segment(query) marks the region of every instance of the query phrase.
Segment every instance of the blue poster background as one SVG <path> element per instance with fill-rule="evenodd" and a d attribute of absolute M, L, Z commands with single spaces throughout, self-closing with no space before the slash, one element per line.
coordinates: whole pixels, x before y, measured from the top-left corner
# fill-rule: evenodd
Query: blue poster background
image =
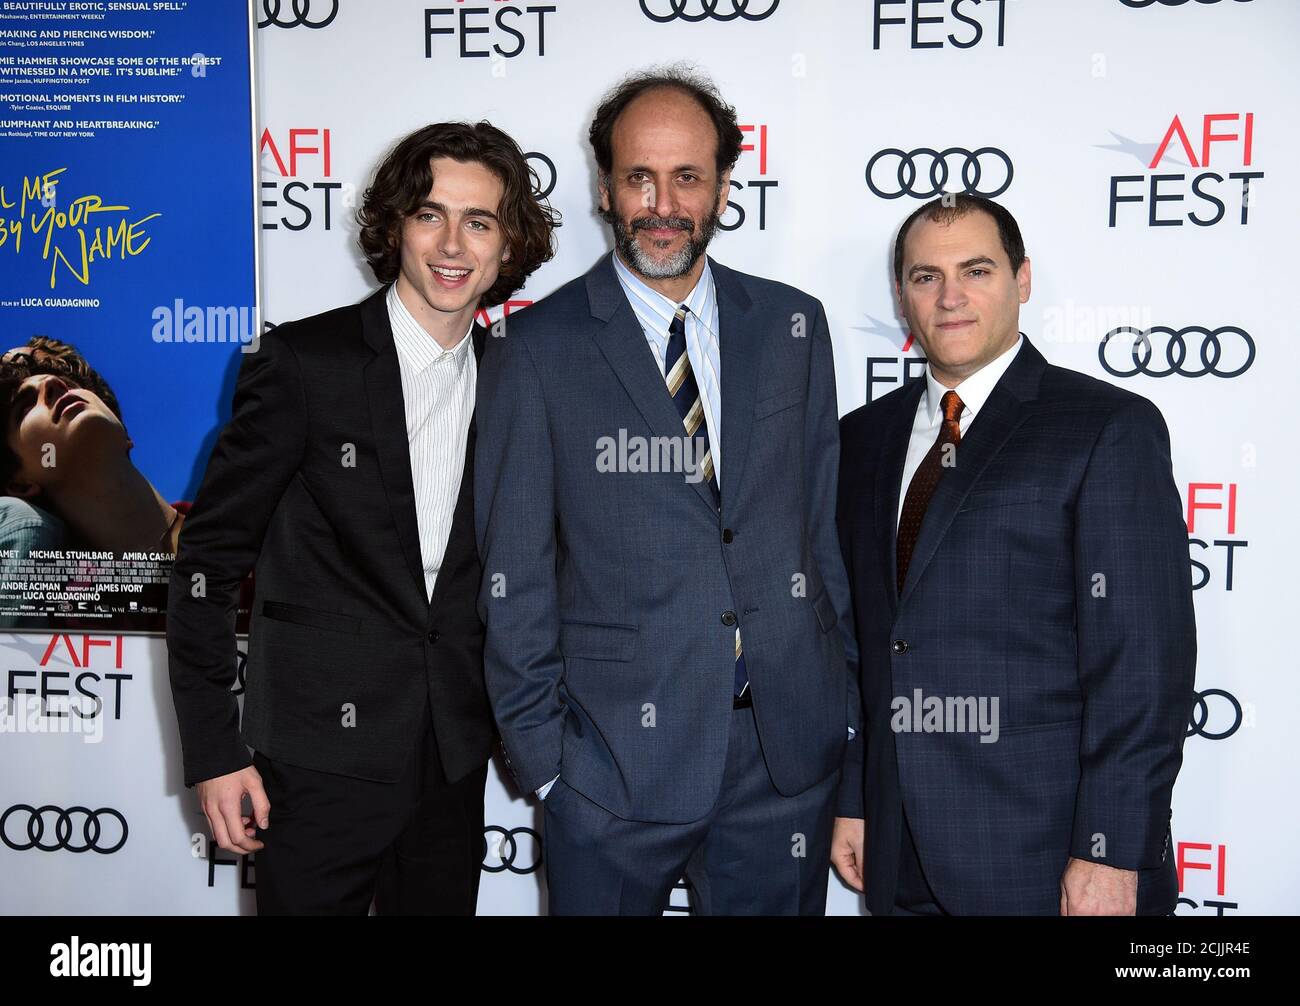
<path fill-rule="evenodd" d="M 249 7 L 238 0 L 154 5 L 158 10 L 27 24 L 34 29 L 152 30 L 152 38 L 91 40 L 79 48 L 5 45 L 4 54 L 55 56 L 221 57 L 219 65 L 181 66 L 179 76 L 93 77 L 73 93 L 185 95 L 179 104 L 74 104 L 71 112 L 23 111 L 11 101 L 0 106 L 0 119 L 151 119 L 159 123 L 154 129 L 102 129 L 92 137 L 0 138 L 0 180 L 8 204 L 20 202 L 23 180 L 58 169 L 57 206 L 64 209 L 77 197 L 95 194 L 108 206 L 128 206 L 129 211 L 97 213 L 82 223 L 90 241 L 94 229 L 158 214 L 139 229 L 149 242 L 138 255 L 93 261 L 86 283 L 58 261 L 51 289 L 51 258 L 42 257 L 43 235 L 23 234 L 21 249 L 12 238 L 0 246 L 0 304 L 4 304 L 3 350 L 26 342 L 32 335 L 46 335 L 74 344 L 114 388 L 133 442 L 132 461 L 169 501 L 192 499 L 220 424 L 227 417 L 240 355 L 238 343 L 154 342 L 155 310 L 161 307 L 242 307 L 251 319 L 255 302 L 255 228 Z M 100 307 L 15 306 L 22 299 L 99 298 Z M 71 227 L 55 233 L 54 242 L 80 267 L 80 239 Z M 0 85 L 6 93 L 53 94 L 74 89 L 36 82 Z M 19 213 L 16 206 L 0 210 L 10 222 Z M 39 203 L 26 214 L 45 211 Z"/>

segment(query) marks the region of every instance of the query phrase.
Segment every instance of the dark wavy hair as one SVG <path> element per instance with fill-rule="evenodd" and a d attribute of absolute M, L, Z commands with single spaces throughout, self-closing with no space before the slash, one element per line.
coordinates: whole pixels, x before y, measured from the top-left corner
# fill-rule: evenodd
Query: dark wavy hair
<path fill-rule="evenodd" d="M 896 283 L 901 284 L 905 237 L 914 223 L 921 218 L 947 225 L 973 211 L 985 213 L 993 219 L 997 227 L 1002 246 L 1007 255 L 1013 273 L 1018 271 L 1026 256 L 1024 242 L 1017 222 L 1012 214 L 1000 204 L 986 197 L 965 193 L 958 193 L 941 196 L 926 203 L 912 213 L 904 222 L 899 231 L 894 245 L 893 268 Z"/>
<path fill-rule="evenodd" d="M 58 376 L 68 383 L 95 393 L 125 426 L 119 402 L 109 385 L 74 346 L 46 336 L 36 336 L 0 361 L 0 429 L 6 434 L 0 441 L 0 492 L 21 468 L 21 461 L 8 444 L 12 405 L 20 387 L 30 376 L 48 374 Z"/>
<path fill-rule="evenodd" d="M 607 181 L 612 169 L 612 134 L 618 118 L 637 97 L 655 89 L 671 89 L 685 94 L 695 100 L 709 116 L 715 128 L 717 139 L 715 162 L 718 175 L 733 167 L 738 160 L 745 137 L 738 126 L 735 109 L 724 101 L 713 82 L 690 66 L 680 65 L 648 69 L 626 77 L 604 96 L 594 116 L 588 135 L 600 174 Z"/>
<path fill-rule="evenodd" d="M 399 140 L 376 170 L 355 217 L 360 227 L 359 244 L 370 267 L 380 283 L 392 283 L 399 276 L 401 231 L 404 220 L 419 209 L 434 183 L 430 160 L 441 157 L 483 164 L 501 180 L 505 189 L 497 214 L 510 258 L 501 265 L 497 280 L 481 299 L 482 308 L 501 304 L 523 286 L 528 276 L 555 254 L 554 229 L 560 225 L 560 217 L 539 194 L 539 180 L 512 137 L 485 120 L 476 123 L 448 122 L 430 124 Z"/>

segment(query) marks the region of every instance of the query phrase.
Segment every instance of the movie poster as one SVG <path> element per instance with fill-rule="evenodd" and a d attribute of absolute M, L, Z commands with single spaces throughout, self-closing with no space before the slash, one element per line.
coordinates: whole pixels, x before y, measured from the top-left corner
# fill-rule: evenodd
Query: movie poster
<path fill-rule="evenodd" d="M 258 316 L 251 10 L 241 2 L 2 2 L 0 6 L 0 377 L 0 628 L 35 630 L 81 628 L 110 632 L 162 630 L 171 563 L 189 506 L 230 401 L 242 352 L 255 350 Z"/>

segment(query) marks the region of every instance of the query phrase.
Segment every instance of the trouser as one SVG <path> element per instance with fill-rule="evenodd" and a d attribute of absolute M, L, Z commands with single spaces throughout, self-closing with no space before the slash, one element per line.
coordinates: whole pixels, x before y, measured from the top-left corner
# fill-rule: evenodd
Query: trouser
<path fill-rule="evenodd" d="M 705 818 L 681 825 L 619 819 L 558 779 L 544 801 L 544 853 L 551 915 L 656 915 L 664 911 L 675 883 L 684 875 L 691 885 L 693 911 L 705 915 L 823 915 L 827 893 L 830 841 L 838 772 L 795 797 L 782 796 L 773 786 L 761 750 L 752 707 L 732 711 L 725 768 L 718 800 Z"/>
<path fill-rule="evenodd" d="M 429 719 L 400 781 L 383 783 L 303 768 L 255 753 L 254 764 L 261 776 L 271 805 L 270 827 L 255 834 L 266 845 L 254 855 L 258 914 L 366 915 L 373 899 L 378 915 L 474 915 L 476 907 L 483 849 L 485 765 L 452 784 L 445 779 Z"/>

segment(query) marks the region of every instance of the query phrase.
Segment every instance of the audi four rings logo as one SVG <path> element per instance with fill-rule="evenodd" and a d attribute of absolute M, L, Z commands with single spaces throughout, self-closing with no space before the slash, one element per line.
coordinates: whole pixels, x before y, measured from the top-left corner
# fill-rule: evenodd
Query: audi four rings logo
<path fill-rule="evenodd" d="M 1162 325 L 1143 330 L 1130 326 L 1123 326 L 1111 330 L 1103 336 L 1099 349 L 1099 359 L 1103 368 L 1112 376 L 1124 378 L 1140 374 L 1158 378 L 1174 375 L 1196 378 L 1211 375 L 1222 378 L 1233 378 L 1245 372 L 1253 363 L 1256 353 L 1255 343 L 1249 334 L 1240 328 L 1227 326 L 1212 330 L 1199 326 L 1189 326 L 1178 331 Z M 1132 337 L 1129 359 L 1121 352 L 1113 352 L 1108 349 L 1112 342 L 1124 343 L 1122 337 Z M 1164 363 L 1156 361 L 1156 352 L 1152 340 L 1153 335 L 1168 336 L 1163 352 Z M 1190 351 L 1188 343 L 1191 338 L 1199 338 L 1199 348 L 1195 354 L 1199 359 L 1199 367 L 1188 359 Z"/>
<path fill-rule="evenodd" d="M 1119 0 L 1124 6 L 1132 8 L 1142 8 L 1158 4 L 1162 6 L 1173 7 L 1183 6 L 1191 1 L 1202 5 L 1208 5 L 1222 2 L 1222 0 Z M 1251 0 L 1235 0 L 1235 2 L 1251 2 Z"/>
<path fill-rule="evenodd" d="M 694 23 L 709 19 L 726 22 L 738 19 L 757 21 L 765 20 L 773 14 L 779 5 L 780 0 L 640 0 L 640 7 L 647 18 L 659 23 L 681 20 Z"/>
<path fill-rule="evenodd" d="M 494 873 L 509 872 L 521 875 L 537 872 L 541 864 L 541 838 L 536 830 L 526 827 L 507 829 L 497 826 L 489 826 L 484 829 L 484 851 L 482 859 L 482 868 L 485 872 Z M 526 836 L 531 839 L 531 849 L 521 853 L 521 845 L 527 845 L 519 841 L 520 836 Z M 501 836 L 494 842 L 489 839 L 490 835 Z M 495 863 L 490 862 L 490 857 L 495 858 Z"/>
<path fill-rule="evenodd" d="M 286 5 L 282 0 L 261 0 L 261 7 L 265 18 L 258 21 L 257 26 L 261 28 L 272 26 L 283 28 L 291 28 L 300 26 L 312 29 L 324 28 L 333 22 L 339 12 L 339 0 L 330 0 L 327 13 L 323 14 L 326 4 L 318 0 L 315 4 L 310 0 L 292 0 Z M 287 5 L 293 14 L 292 18 L 281 16 Z"/>
<path fill-rule="evenodd" d="M 125 844 L 128 834 L 127 822 L 121 813 L 110 808 L 91 809 L 78 806 L 66 810 L 50 805 L 35 807 L 28 805 L 14 805 L 0 815 L 0 838 L 8 848 L 18 851 L 26 851 L 34 848 L 49 852 L 63 850 L 75 853 L 91 851 L 106 855 L 118 851 Z M 45 841 L 47 817 L 52 825 L 53 843 Z M 25 822 L 25 842 L 21 833 Z M 79 836 L 74 838 L 74 825 Z M 20 832 L 17 836 L 10 835 L 12 831 Z M 115 828 L 110 819 L 115 819 L 117 823 Z"/>
<path fill-rule="evenodd" d="M 1187 736 L 1199 735 L 1209 740 L 1222 740 L 1233 735 L 1243 724 L 1243 710 L 1237 699 L 1227 691 L 1220 689 L 1208 689 L 1196 694 L 1196 700 L 1187 732 Z M 1210 729 L 1211 710 L 1209 700 L 1212 696 L 1225 700 L 1216 704 L 1218 711 L 1214 716 L 1216 729 Z M 1222 729 L 1227 718 L 1227 709 L 1231 710 L 1232 721 L 1226 728 Z"/>
<path fill-rule="evenodd" d="M 1013 178 L 1013 165 L 1008 155 L 1000 149 L 986 146 L 970 151 L 955 146 L 939 150 L 931 148 L 919 148 L 909 151 L 893 148 L 880 149 L 867 163 L 865 175 L 868 188 L 880 198 L 895 199 L 907 195 L 920 199 L 934 198 L 944 193 L 951 176 L 960 175 L 963 187 L 960 192 L 992 198 L 1006 191 Z M 928 177 L 929 188 L 917 184 L 920 177 Z M 891 178 L 889 169 L 897 161 Z"/>

